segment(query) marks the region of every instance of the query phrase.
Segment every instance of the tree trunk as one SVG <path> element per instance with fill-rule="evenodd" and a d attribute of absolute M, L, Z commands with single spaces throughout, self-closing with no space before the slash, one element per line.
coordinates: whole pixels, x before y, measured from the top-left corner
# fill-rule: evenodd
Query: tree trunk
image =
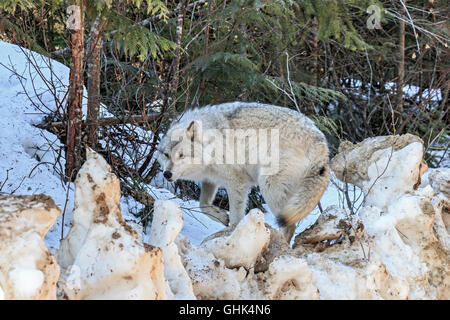
<path fill-rule="evenodd" d="M 312 45 L 313 70 L 313 85 L 317 87 L 319 83 L 319 57 L 318 36 L 318 21 L 316 17 L 314 17 L 312 23 L 313 36 Z"/>
<path fill-rule="evenodd" d="M 90 36 L 91 37 L 88 45 L 89 51 L 87 56 L 88 70 L 88 88 L 87 121 L 87 143 L 92 149 L 96 150 L 96 148 L 98 137 L 98 119 L 100 104 L 100 69 L 101 67 L 100 58 L 102 46 L 102 37 L 106 22 L 101 18 L 97 18 L 92 26 Z"/>
<path fill-rule="evenodd" d="M 183 29 L 184 19 L 187 7 L 188 0 L 181 0 L 179 3 L 177 10 L 178 10 L 177 26 L 176 33 L 176 43 L 175 58 L 173 76 L 171 86 L 171 92 L 170 96 L 171 98 L 169 110 L 168 110 L 170 114 L 176 114 L 176 106 L 177 90 L 179 79 L 179 68 L 181 57 L 181 46 Z"/>
<path fill-rule="evenodd" d="M 404 102 L 403 97 L 403 90 L 405 74 L 405 27 L 406 13 L 404 8 L 402 5 L 401 10 L 401 14 L 402 16 L 399 22 L 399 62 L 398 69 L 397 92 L 397 110 L 401 119 L 403 112 L 403 106 Z M 402 1 L 406 2 L 406 0 L 400 0 Z"/>
<path fill-rule="evenodd" d="M 81 138 L 82 132 L 81 128 L 82 116 L 83 78 L 84 37 L 84 12 L 85 4 L 83 0 L 75 0 L 70 3 L 79 7 L 79 20 L 69 29 L 70 35 L 71 61 L 69 79 L 69 87 L 67 107 L 67 121 L 66 162 L 65 171 L 66 179 L 72 179 L 80 167 L 82 160 L 82 144 Z"/>
<path fill-rule="evenodd" d="M 208 1 L 207 21 L 207 24 L 205 32 L 204 46 L 203 51 L 203 55 L 205 58 L 208 54 L 209 44 L 210 24 L 211 4 L 212 0 Z M 205 87 L 205 82 L 203 78 L 200 83 L 199 91 L 202 92 L 203 92 Z"/>

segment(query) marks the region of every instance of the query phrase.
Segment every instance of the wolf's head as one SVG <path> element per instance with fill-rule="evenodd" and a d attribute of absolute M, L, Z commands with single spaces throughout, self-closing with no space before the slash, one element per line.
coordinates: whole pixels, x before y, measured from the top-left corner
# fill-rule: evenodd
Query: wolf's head
<path fill-rule="evenodd" d="M 170 181 L 174 181 L 181 178 L 186 179 L 195 179 L 202 171 L 202 140 L 201 123 L 197 121 L 192 121 L 186 128 L 181 125 L 176 125 L 172 127 L 162 139 L 158 147 L 158 152 L 157 159 L 163 169 L 163 176 Z"/>

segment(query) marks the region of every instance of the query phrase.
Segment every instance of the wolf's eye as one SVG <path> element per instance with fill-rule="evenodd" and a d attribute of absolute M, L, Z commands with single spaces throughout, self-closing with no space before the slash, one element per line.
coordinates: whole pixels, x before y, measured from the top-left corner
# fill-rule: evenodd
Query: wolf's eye
<path fill-rule="evenodd" d="M 184 158 L 184 154 L 182 153 L 180 153 L 179 156 L 180 159 L 183 159 Z"/>
<path fill-rule="evenodd" d="M 166 158 L 170 158 L 169 154 L 167 153 L 163 153 L 163 154 Z"/>

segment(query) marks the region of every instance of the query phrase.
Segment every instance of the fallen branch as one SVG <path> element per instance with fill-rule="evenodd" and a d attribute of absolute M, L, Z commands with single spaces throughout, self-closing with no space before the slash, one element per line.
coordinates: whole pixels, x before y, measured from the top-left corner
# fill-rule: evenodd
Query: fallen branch
<path fill-rule="evenodd" d="M 344 233 L 344 231 L 339 231 L 333 234 L 326 234 L 319 236 L 318 236 L 300 240 L 302 244 L 313 244 L 321 242 L 325 240 L 329 241 L 339 239 Z"/>
<path fill-rule="evenodd" d="M 154 199 L 151 195 L 146 192 L 134 190 L 127 186 L 122 184 L 123 189 L 125 189 L 128 194 L 133 197 L 136 201 L 144 205 L 149 207 L 153 206 L 155 200 Z"/>
<path fill-rule="evenodd" d="M 117 117 L 113 117 L 99 118 L 98 121 L 98 126 L 109 126 L 121 124 L 128 124 L 133 123 L 135 124 L 153 121 L 162 116 L 162 113 L 152 113 L 145 116 L 139 115 L 134 115 L 126 117 L 121 118 Z M 66 123 L 61 121 L 57 121 L 59 122 L 55 122 L 43 124 L 35 124 L 34 126 L 38 128 L 47 130 L 52 129 L 57 129 L 61 130 L 66 128 Z M 88 123 L 85 119 L 82 122 L 82 127 L 86 127 Z"/>

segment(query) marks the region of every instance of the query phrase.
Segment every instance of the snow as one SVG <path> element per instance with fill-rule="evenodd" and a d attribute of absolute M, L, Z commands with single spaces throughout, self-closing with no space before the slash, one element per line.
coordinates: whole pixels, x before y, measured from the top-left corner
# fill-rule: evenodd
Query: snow
<path fill-rule="evenodd" d="M 40 270 L 23 268 L 15 268 L 9 272 L 10 281 L 14 287 L 18 288 L 17 293 L 17 297 L 30 297 L 35 296 L 37 292 L 42 285 L 44 281 L 44 274 Z"/>
<path fill-rule="evenodd" d="M 73 197 L 69 189 L 71 187 L 61 182 L 62 168 L 57 166 L 56 160 L 61 149 L 61 145 L 55 135 L 37 128 L 32 125 L 41 121 L 45 116 L 46 108 L 53 109 L 58 107 L 52 94 L 40 74 L 47 80 L 53 80 L 56 90 L 52 91 L 62 100 L 65 87 L 68 81 L 69 69 L 58 62 L 44 58 L 40 55 L 8 43 L 0 42 L 0 111 L 2 115 L 0 119 L 0 181 L 3 185 L 2 193 L 29 194 L 45 193 L 53 198 L 59 208 L 64 208 L 68 196 L 66 212 L 71 212 L 73 207 Z M 47 244 L 52 247 L 58 247 L 62 224 L 61 217 L 46 237 Z M 27 62 L 27 55 L 32 59 L 38 70 Z M 34 106 L 24 92 L 28 94 L 35 104 Z M 15 76 L 11 70 L 15 70 L 20 76 Z"/>
<path fill-rule="evenodd" d="M 448 264 L 436 248 L 436 236 L 448 247 L 448 223 L 444 214 L 447 199 L 444 195 L 448 189 L 448 171 L 431 173 L 423 178 L 423 187 L 413 191 L 412 183 L 420 179 L 421 144 L 410 143 L 393 153 L 389 147 L 373 152 L 375 159 L 364 163 L 366 178 L 346 185 L 333 177 L 321 200 L 325 213 L 321 215 L 318 206 L 298 224 L 293 241 L 298 247 L 294 253 L 277 233 L 276 218 L 265 205 L 266 213 L 253 209 L 232 232 L 227 233 L 223 225 L 200 212 L 198 201 L 179 199 L 165 180 L 158 177 L 149 185 L 144 185 L 145 190 L 156 199 L 153 223 L 144 230 L 133 213 L 144 207 L 129 197 L 122 197 L 116 192 L 107 195 L 117 205 L 120 200 L 121 216 L 133 232 L 123 231 L 123 220 L 106 219 L 104 224 L 94 224 L 88 212 L 95 212 L 90 191 L 78 187 L 78 205 L 75 211 L 75 186 L 62 180 L 64 162 L 62 146 L 55 135 L 32 126 L 44 120 L 47 111 L 64 107 L 69 69 L 60 63 L 5 42 L 0 42 L 0 194 L 29 195 L 43 193 L 51 197 L 62 212 L 44 238 L 49 251 L 60 253 L 58 262 L 63 268 L 61 285 L 70 298 L 85 298 L 150 297 L 185 298 L 268 299 L 281 298 L 337 299 L 376 298 L 427 298 L 446 297 L 445 289 L 436 289 L 444 280 L 429 270 L 447 270 Z M 21 296 L 34 296 L 45 281 L 45 273 L 26 259 L 34 258 L 29 246 L 17 263 L 11 266 L 9 277 Z M 336 245 L 338 238 L 323 253 L 301 242 L 313 234 L 324 235 L 342 231 L 339 227 L 342 220 L 353 226 L 354 243 L 346 236 L 343 245 Z M 106 189 L 111 188 L 100 182 L 108 167 L 100 160 L 99 171 L 92 171 L 92 179 Z M 120 233 L 122 243 L 130 250 L 117 259 L 120 250 L 119 243 L 100 246 L 116 236 L 115 231 Z M 138 267 L 132 283 L 111 277 L 108 272 L 114 269 L 114 274 L 124 275 Z M 35 241 L 37 247 L 44 252 L 45 246 L 38 234 L 23 236 L 22 242 Z M 347 204 L 342 192 L 347 187 L 356 215 L 349 219 Z M 154 275 L 146 275 L 139 267 L 150 264 L 158 266 Z M 133 126 L 138 134 L 148 139 L 152 133 Z M 364 236 L 356 232 L 358 220 L 364 222 Z M 148 257 L 146 243 L 159 247 Z M 0 290 L 0 300 L 7 296 L 9 287 L 3 286 Z M 366 245 L 370 250 L 371 260 L 361 257 L 367 253 L 360 249 Z M 433 233 L 433 218 L 436 211 L 437 235 Z M 378 178 L 383 168 L 388 168 L 386 177 Z M 93 269 L 97 273 L 94 281 L 88 276 Z M 414 94 L 414 88 L 406 88 L 405 94 Z M 132 161 L 133 154 L 128 152 L 125 161 Z M 267 248 L 273 254 L 261 257 Z M 59 249 L 62 232 L 66 239 Z M 129 290 L 125 293 L 120 290 L 124 285 Z M 438 99 L 440 93 L 430 92 Z M 133 259 L 140 262 L 131 267 Z M 147 283 L 138 286 L 143 278 Z M 74 223 L 73 211 L 78 215 Z M 117 181 L 112 188 L 117 191 Z M 263 269 L 256 274 L 255 268 Z"/>
<path fill-rule="evenodd" d="M 62 276 L 59 281 L 59 286 L 68 299 L 165 299 L 167 286 L 163 275 L 164 269 L 161 248 L 148 245 L 138 241 L 138 235 L 132 227 L 124 221 L 120 211 L 120 183 L 118 178 L 111 172 L 111 168 L 101 156 L 88 149 L 85 162 L 79 171 L 75 183 L 75 205 L 73 225 L 68 234 L 61 242 L 60 249 L 57 254 L 58 262 L 64 270 L 71 270 L 67 273 L 68 281 Z M 77 279 L 79 286 L 73 287 L 73 283 L 77 284 Z"/>
<path fill-rule="evenodd" d="M 405 97 L 410 98 L 416 97 L 417 102 L 422 99 L 428 99 L 432 102 L 442 101 L 442 94 L 440 89 L 424 89 L 420 97 L 419 95 L 420 87 L 414 85 L 406 84 L 403 88 L 403 93 Z M 346 88 L 364 97 L 366 96 L 361 89 L 362 83 L 360 80 L 354 79 L 350 79 L 350 85 Z M 387 91 L 391 90 L 395 90 L 397 85 L 395 82 L 388 82 L 384 84 L 384 90 Z M 371 85 L 368 82 L 367 86 Z"/>
<path fill-rule="evenodd" d="M 71 225 L 74 200 L 74 189 L 73 184 L 63 182 L 62 177 L 64 170 L 64 160 L 62 146 L 57 137 L 47 131 L 36 128 L 32 125 L 42 122 L 48 112 L 64 106 L 68 86 L 69 68 L 58 62 L 31 51 L 12 44 L 0 41 L 0 111 L 2 115 L 0 119 L 0 188 L 0 195 L 13 193 L 23 195 L 44 193 L 52 197 L 57 205 L 63 212 L 45 238 L 48 247 L 58 249 L 64 223 L 64 237 Z M 127 220 L 136 220 L 130 212 L 140 206 L 131 199 L 123 198 L 121 202 L 122 212 Z M 86 104 L 84 100 L 83 114 L 86 115 Z M 104 115 L 109 115 L 105 110 L 101 110 Z"/>
<path fill-rule="evenodd" d="M 172 201 L 157 200 L 154 205 L 154 211 L 150 235 L 149 244 L 161 248 L 164 262 L 164 277 L 168 280 L 170 289 L 174 299 L 184 299 L 195 300 L 196 298 L 193 292 L 191 281 L 182 263 L 177 246 L 174 241 L 183 226 L 183 220 L 181 211 L 178 205 Z"/>
<path fill-rule="evenodd" d="M 32 125 L 42 122 L 49 111 L 60 110 L 64 107 L 68 85 L 69 73 L 69 68 L 58 62 L 16 45 L 0 41 L 0 111 L 2 115 L 0 119 L 0 188 L 0 195 L 13 193 L 22 195 L 43 193 L 52 197 L 57 205 L 65 214 L 61 215 L 45 239 L 47 246 L 58 249 L 64 217 L 64 235 L 66 235 L 72 219 L 73 203 L 73 184 L 63 182 L 64 162 L 63 148 L 57 137 L 50 132 L 36 128 Z M 86 115 L 86 100 L 83 104 L 83 114 Z M 124 203 L 123 210 L 128 213 L 128 208 Z"/>
<path fill-rule="evenodd" d="M 60 269 L 54 256 L 50 254 L 43 240 L 44 236 L 55 221 L 60 211 L 49 197 L 44 195 L 14 196 L 0 197 L 0 286 L 4 288 L 7 299 L 56 299 L 56 293 L 55 284 L 59 276 Z"/>
<path fill-rule="evenodd" d="M 430 101 L 441 101 L 442 99 L 442 94 L 440 89 L 424 89 L 421 96 L 422 97 L 418 96 L 420 89 L 420 87 L 413 85 L 406 84 L 403 88 L 403 91 L 406 97 L 412 97 L 417 96 L 417 100 L 424 99 L 430 99 Z M 396 87 L 396 84 L 392 82 L 389 82 L 385 84 L 385 89 L 387 90 L 391 90 Z"/>
<path fill-rule="evenodd" d="M 253 209 L 245 216 L 229 236 L 224 239 L 217 238 L 207 242 L 207 248 L 213 253 L 216 258 L 223 259 L 227 268 L 239 267 L 241 266 L 247 269 L 253 268 L 260 253 L 268 246 L 270 238 L 270 232 L 264 225 L 264 217 L 261 211 L 257 209 Z"/>

